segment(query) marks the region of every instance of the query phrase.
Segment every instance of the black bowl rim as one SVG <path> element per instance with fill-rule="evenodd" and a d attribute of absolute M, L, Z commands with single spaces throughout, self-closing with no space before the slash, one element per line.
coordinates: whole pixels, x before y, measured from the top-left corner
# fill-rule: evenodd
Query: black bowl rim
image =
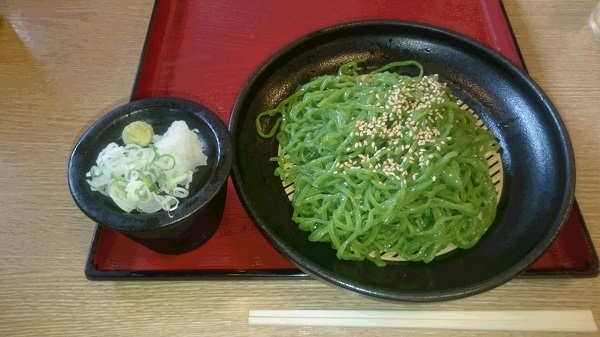
<path fill-rule="evenodd" d="M 125 232 L 134 231 L 148 231 L 172 226 L 192 217 L 201 210 L 216 196 L 228 179 L 233 162 L 233 155 L 231 137 L 225 124 L 214 112 L 203 105 L 183 98 L 173 97 L 152 97 L 131 101 L 112 110 L 102 116 L 97 120 L 84 132 L 75 145 L 70 155 L 67 172 L 69 189 L 75 202 L 82 212 L 100 225 Z M 82 146 L 95 134 L 116 119 L 133 112 L 155 107 L 164 107 L 179 110 L 187 114 L 191 117 L 203 121 L 210 128 L 217 142 L 218 153 L 216 155 L 215 166 L 217 167 L 201 189 L 202 193 L 196 196 L 190 196 L 182 200 L 178 209 L 170 212 L 162 211 L 149 214 L 138 214 L 134 216 L 127 213 L 105 212 L 105 208 L 98 204 L 89 194 L 80 191 L 89 187 L 85 182 L 85 174 L 77 165 L 79 161 L 78 153 L 85 150 Z"/>
<path fill-rule="evenodd" d="M 281 57 L 287 54 L 292 50 L 317 37 L 356 27 L 372 25 L 381 25 L 401 27 L 409 27 L 432 32 L 439 35 L 444 35 L 461 43 L 472 47 L 494 59 L 511 72 L 531 88 L 544 104 L 560 134 L 561 150 L 565 153 L 567 165 L 565 172 L 571 172 L 564 180 L 565 193 L 558 203 L 560 217 L 550 226 L 547 233 L 529 253 L 510 269 L 504 270 L 495 277 L 477 284 L 440 291 L 395 291 L 367 285 L 356 281 L 342 279 L 332 272 L 323 269 L 278 239 L 276 234 L 258 215 L 252 207 L 243 184 L 240 170 L 235 162 L 232 168 L 232 181 L 246 211 L 268 241 L 305 273 L 338 287 L 383 300 L 414 302 L 426 302 L 450 300 L 478 294 L 504 284 L 524 272 L 551 246 L 565 223 L 574 200 L 575 180 L 575 161 L 572 147 L 565 124 L 561 119 L 558 112 L 548 97 L 541 88 L 528 74 L 499 52 L 476 40 L 460 33 L 437 26 L 413 21 L 381 19 L 383 20 L 362 20 L 333 25 L 310 33 L 299 38 L 288 44 L 267 58 L 250 76 L 237 97 L 230 116 L 228 127 L 232 136 L 232 142 L 236 147 L 235 131 L 238 127 L 237 118 L 241 112 L 240 107 L 259 76 Z"/>

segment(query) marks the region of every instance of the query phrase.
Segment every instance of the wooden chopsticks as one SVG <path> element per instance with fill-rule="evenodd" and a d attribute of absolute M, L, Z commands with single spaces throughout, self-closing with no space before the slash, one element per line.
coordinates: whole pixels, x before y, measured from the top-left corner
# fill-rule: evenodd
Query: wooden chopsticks
<path fill-rule="evenodd" d="M 248 324 L 260 325 L 318 326 L 375 327 L 440 329 L 478 330 L 531 331 L 588 332 L 598 331 L 591 310 L 519 310 L 497 311 L 462 311 L 430 310 L 249 310 Z"/>

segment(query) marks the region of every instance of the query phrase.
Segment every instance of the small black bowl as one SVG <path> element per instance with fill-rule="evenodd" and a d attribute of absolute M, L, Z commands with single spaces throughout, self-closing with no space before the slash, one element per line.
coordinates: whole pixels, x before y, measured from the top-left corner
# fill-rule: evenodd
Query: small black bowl
<path fill-rule="evenodd" d="M 202 105 L 180 98 L 150 98 L 130 102 L 106 114 L 93 124 L 82 136 L 73 149 L 68 166 L 68 182 L 71 193 L 78 207 L 90 218 L 102 226 L 120 232 L 152 250 L 166 254 L 180 254 L 196 249 L 210 239 L 219 226 L 223 214 L 226 192 L 226 184 L 233 161 L 233 152 L 229 133 L 225 125 L 218 116 Z M 118 208 L 110 198 L 92 190 L 86 181 L 86 174 L 95 163 L 100 151 L 113 141 L 122 145 L 121 133 L 124 127 L 133 121 L 144 121 L 152 125 L 156 134 L 163 134 L 173 121 L 184 120 L 190 129 L 197 129 L 200 139 L 204 145 L 204 152 L 207 157 L 207 166 L 202 166 L 195 172 L 189 190 L 189 196 L 180 200 L 179 206 L 172 212 L 161 211 L 149 214 L 135 212 L 127 213 Z"/>
<path fill-rule="evenodd" d="M 447 300 L 473 295 L 503 284 L 528 269 L 549 247 L 564 224 L 574 199 L 575 171 L 573 153 L 566 129 L 557 111 L 539 86 L 517 66 L 497 52 L 468 37 L 429 25 L 399 21 L 365 21 L 339 25 L 309 34 L 276 53 L 257 69 L 241 92 L 234 106 L 229 124 L 236 157 L 232 172 L 233 183 L 247 212 L 268 240 L 285 256 L 310 275 L 339 287 L 380 299 L 420 302 Z M 358 59 L 366 59 L 361 65 L 368 71 L 398 60 L 417 60 L 423 65 L 427 74 L 437 74 L 455 94 L 478 114 L 500 143 L 504 175 L 502 192 L 495 221 L 479 242 L 471 249 L 458 249 L 438 257 L 429 263 L 417 262 L 390 262 L 386 267 L 378 267 L 369 261 L 357 262 L 339 260 L 329 243 L 308 241 L 308 232 L 301 231 L 292 220 L 292 208 L 279 178 L 273 174 L 276 164 L 269 159 L 277 155 L 278 142 L 273 138 L 265 139 L 258 135 L 255 123 L 258 114 L 275 107 L 302 84 L 319 75 L 335 74 L 341 64 Z"/>

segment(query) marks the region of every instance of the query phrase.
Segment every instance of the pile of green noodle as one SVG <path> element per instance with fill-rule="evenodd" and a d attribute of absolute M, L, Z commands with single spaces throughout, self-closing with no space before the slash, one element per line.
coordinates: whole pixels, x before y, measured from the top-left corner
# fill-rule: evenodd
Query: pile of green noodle
<path fill-rule="evenodd" d="M 310 241 L 330 242 L 339 259 L 361 261 L 367 258 L 380 266 L 386 265 L 379 254 L 394 252 L 405 260 L 429 262 L 450 243 L 462 249 L 472 247 L 493 222 L 496 214 L 496 191 L 488 172 L 486 153 L 498 151 L 499 147 L 491 132 L 476 126 L 476 119 L 470 112 L 463 110 L 448 88 L 434 76 L 425 76 L 421 65 L 415 61 L 395 62 L 364 75 L 358 75 L 360 60 L 342 65 L 336 75 L 320 76 L 301 86 L 274 109 L 261 113 L 256 120 L 257 132 L 264 137 L 276 136 L 280 146 L 275 173 L 286 184 L 294 183 L 295 189 L 292 200 L 293 220 L 303 230 L 309 232 Z M 414 78 L 391 71 L 403 67 L 418 67 L 420 74 Z M 264 126 L 270 117 L 277 117 L 276 125 L 266 132 Z"/>

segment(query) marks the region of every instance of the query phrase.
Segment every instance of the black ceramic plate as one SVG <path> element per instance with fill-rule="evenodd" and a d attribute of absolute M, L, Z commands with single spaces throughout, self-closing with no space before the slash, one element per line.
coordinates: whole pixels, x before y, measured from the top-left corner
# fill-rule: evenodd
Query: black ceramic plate
<path fill-rule="evenodd" d="M 372 21 L 344 24 L 313 33 L 291 44 L 268 59 L 250 78 L 234 106 L 229 125 L 233 140 L 236 159 L 233 169 L 233 180 L 244 207 L 258 227 L 276 248 L 308 274 L 342 288 L 383 299 L 410 301 L 432 301 L 453 299 L 479 293 L 504 283 L 525 271 L 547 249 L 558 233 L 572 204 L 574 191 L 574 162 L 570 142 L 564 126 L 557 112 L 546 95 L 524 72 L 500 54 L 473 40 L 453 32 L 421 24 L 393 21 Z M 431 263 L 411 262 L 396 262 L 382 268 L 367 262 L 339 261 L 329 244 L 308 242 L 306 232 L 300 231 L 291 220 L 291 208 L 280 181 L 273 173 L 275 166 L 268 159 L 276 154 L 277 142 L 273 139 L 264 139 L 257 135 L 254 122 L 257 114 L 275 106 L 299 85 L 318 75 L 334 73 L 341 64 L 364 57 L 366 71 L 393 61 L 410 59 L 420 61 L 428 74 L 438 73 L 441 81 L 446 82 L 454 93 L 476 111 L 501 143 L 504 168 L 503 190 L 496 221 L 476 246 L 466 250 L 459 249 L 434 259 Z"/>

